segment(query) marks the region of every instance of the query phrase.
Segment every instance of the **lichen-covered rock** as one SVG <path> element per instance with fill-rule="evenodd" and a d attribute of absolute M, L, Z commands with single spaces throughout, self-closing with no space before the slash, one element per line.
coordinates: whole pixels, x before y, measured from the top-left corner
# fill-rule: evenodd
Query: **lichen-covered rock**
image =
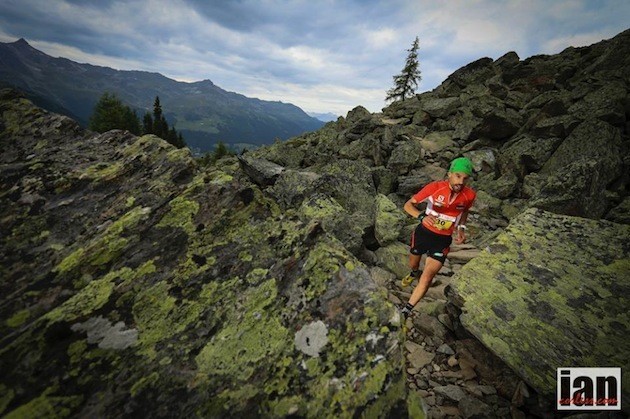
<path fill-rule="evenodd" d="M 562 141 L 560 138 L 539 138 L 527 135 L 517 137 L 508 143 L 501 151 L 497 159 L 498 166 L 502 174 L 512 173 L 518 176 L 522 179 L 529 173 L 539 171 L 557 148 Z"/>
<path fill-rule="evenodd" d="M 387 164 L 387 168 L 394 173 L 401 175 L 407 174 L 410 170 L 420 163 L 422 146 L 420 141 L 416 139 L 411 139 L 402 143 L 395 147 Z"/>
<path fill-rule="evenodd" d="M 457 272 L 452 282 L 453 289 L 450 298 L 463 310 L 460 318 L 463 325 L 483 343 L 509 365 L 530 385 L 542 394 L 555 395 L 556 383 L 556 368 L 563 366 L 617 366 L 627 370 L 630 357 L 630 342 L 627 338 L 630 327 L 628 296 L 630 292 L 630 226 L 554 214 L 530 208 L 513 219 L 509 226 L 487 249 Z M 624 375 L 622 388 L 625 398 L 630 388 L 630 378 Z"/>
<path fill-rule="evenodd" d="M 374 228 L 375 230 L 375 237 L 379 244 L 379 245 L 383 246 L 396 240 L 406 219 L 401 210 L 390 200 L 385 196 L 380 194 L 376 196 L 376 204 Z"/>
<path fill-rule="evenodd" d="M 218 165 L 200 170 L 186 149 L 178 150 L 155 136 L 138 137 L 119 131 L 97 134 L 85 131 L 67 119 L 46 113 L 14 95 L 1 95 L 0 213 L 2 261 L 0 276 L 0 415 L 11 417 L 119 417 L 123 416 L 212 417 L 326 417 L 381 416 L 401 409 L 417 413 L 421 403 L 407 394 L 400 341 L 400 317 L 384 291 L 374 282 L 367 268 L 314 219 L 293 209 L 285 211 L 242 171 L 236 158 L 223 159 Z M 370 171 L 362 178 L 358 169 L 349 173 L 357 183 L 371 181 Z M 348 209 L 363 202 L 364 197 L 344 196 Z M 355 190 L 340 182 L 332 187 L 341 194 Z M 259 182 L 264 185 L 275 178 L 274 169 Z M 355 185 L 360 190 L 373 191 L 372 183 Z"/>

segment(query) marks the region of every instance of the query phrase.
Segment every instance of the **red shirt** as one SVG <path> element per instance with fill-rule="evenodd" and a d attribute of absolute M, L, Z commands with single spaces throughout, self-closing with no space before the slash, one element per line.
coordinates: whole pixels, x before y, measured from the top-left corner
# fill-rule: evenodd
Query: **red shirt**
<path fill-rule="evenodd" d="M 427 206 L 425 212 L 428 215 L 433 215 L 438 218 L 434 226 L 423 220 L 423 225 L 432 232 L 443 235 L 452 235 L 453 232 L 461 217 L 462 213 L 470 209 L 476 197 L 475 191 L 465 185 L 460 192 L 456 193 L 451 190 L 448 180 L 430 182 L 412 197 L 418 203 L 427 201 Z"/>

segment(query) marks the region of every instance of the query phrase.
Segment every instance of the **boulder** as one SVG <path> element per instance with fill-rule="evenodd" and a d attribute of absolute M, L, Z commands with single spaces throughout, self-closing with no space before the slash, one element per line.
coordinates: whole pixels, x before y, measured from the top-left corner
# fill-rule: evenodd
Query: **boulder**
<path fill-rule="evenodd" d="M 375 252 L 377 260 L 376 265 L 395 274 L 398 279 L 402 278 L 409 273 L 410 268 L 408 263 L 409 245 L 406 245 L 400 242 L 394 242 L 378 249 Z"/>
<path fill-rule="evenodd" d="M 621 157 L 621 136 L 619 130 L 607 123 L 596 119 L 588 119 L 579 125 L 559 146 L 541 169 L 541 174 L 548 174 L 566 170 L 566 166 L 577 160 L 597 161 L 603 175 L 602 184 L 604 188 L 611 181 L 621 174 L 622 161 Z"/>
<path fill-rule="evenodd" d="M 556 369 L 560 366 L 617 366 L 626 367 L 630 354 L 628 307 L 630 291 L 629 259 L 630 226 L 554 214 L 532 208 L 514 218 L 507 229 L 479 255 L 463 267 L 453 278 L 450 300 L 462 309 L 460 319 L 465 328 L 502 359 L 530 385 L 540 393 L 549 396 L 555 396 L 556 384 Z M 624 397 L 629 394 L 630 377 L 624 376 L 622 387 Z"/>
<path fill-rule="evenodd" d="M 464 153 L 464 156 L 468 158 L 472 162 L 474 171 L 477 172 L 494 173 L 495 169 L 497 152 L 496 149 L 486 148 L 484 149 L 479 149 L 471 151 Z"/>
<path fill-rule="evenodd" d="M 497 108 L 483 117 L 481 122 L 471 133 L 471 137 L 478 138 L 483 137 L 495 140 L 505 140 L 517 133 L 523 122 L 521 117 L 518 112 L 510 108 Z"/>
<path fill-rule="evenodd" d="M 355 255 L 359 255 L 363 247 L 365 230 L 372 225 L 373 221 L 364 214 L 360 213 L 350 213 L 345 209 L 333 198 L 321 193 L 315 193 L 305 199 L 299 209 L 298 214 L 305 222 L 312 221 L 319 223 L 325 231 L 337 238 L 344 246 L 347 249 Z"/>
<path fill-rule="evenodd" d="M 299 207 L 303 200 L 315 192 L 317 186 L 317 182 L 322 175 L 312 172 L 289 169 L 281 172 L 276 179 L 275 183 L 269 190 L 272 196 L 285 208 L 295 207 Z"/>
<path fill-rule="evenodd" d="M 401 229 L 406 220 L 406 218 L 401 209 L 397 207 L 394 203 L 385 196 L 379 193 L 376 197 L 375 222 L 374 223 L 375 237 L 381 247 L 398 239 Z"/>
<path fill-rule="evenodd" d="M 497 164 L 501 174 L 515 174 L 521 179 L 531 172 L 538 172 L 556 150 L 562 141 L 560 138 L 541 138 L 529 135 L 521 135 L 508 143 L 502 148 L 500 153 L 497 158 Z"/>
<path fill-rule="evenodd" d="M 447 117 L 455 112 L 461 105 L 461 103 L 458 97 L 452 97 L 440 98 L 428 97 L 422 101 L 422 110 L 434 118 L 443 118 Z"/>
<path fill-rule="evenodd" d="M 607 174 L 609 167 L 604 167 L 600 161 L 590 160 L 578 160 L 565 167 L 566 173 L 560 172 L 542 179 L 538 189 L 530 200 L 529 205 L 560 214 L 572 215 L 596 219 L 600 218 L 609 210 L 609 203 L 605 188 L 609 181 Z M 567 172 L 571 177 L 567 179 Z"/>
<path fill-rule="evenodd" d="M 628 95 L 628 89 L 626 83 L 619 81 L 610 81 L 600 88 L 587 94 L 584 99 L 573 104 L 568 110 L 569 113 L 579 119 L 583 120 L 596 118 L 616 126 L 623 126 L 626 120 L 625 102 Z"/>
<path fill-rule="evenodd" d="M 630 224 L 630 197 L 626 197 L 620 204 L 611 209 L 608 213 L 605 218 L 610 221 L 616 222 L 617 223 Z"/>
<path fill-rule="evenodd" d="M 415 139 L 410 139 L 410 140 L 402 142 L 395 147 L 392 152 L 388 162 L 387 163 L 387 168 L 394 173 L 398 175 L 403 175 L 409 173 L 409 171 L 420 163 L 422 147 L 421 142 Z"/>
<path fill-rule="evenodd" d="M 421 145 L 422 149 L 426 151 L 431 154 L 439 153 L 448 148 L 454 148 L 456 144 L 455 143 L 448 134 L 440 132 L 432 132 L 425 137 L 420 140 Z"/>
<path fill-rule="evenodd" d="M 284 167 L 264 159 L 251 157 L 247 155 L 239 156 L 239 161 L 243 170 L 252 180 L 254 182 L 260 186 L 266 186 L 273 185 L 279 176 L 285 169 Z"/>
<path fill-rule="evenodd" d="M 397 194 L 408 199 L 409 197 L 417 192 L 426 185 L 431 182 L 444 179 L 448 171 L 436 164 L 427 164 L 418 169 L 414 169 L 408 176 L 402 176 L 398 177 L 398 185 Z"/>
<path fill-rule="evenodd" d="M 229 159 L 200 170 L 189 153 L 153 136 L 137 137 L 119 130 L 97 135 L 35 107 L 22 98 L 1 99 L 0 210 L 2 259 L 0 305 L 0 415 L 10 417 L 48 416 L 53 417 L 278 417 L 297 416 L 346 417 L 420 413 L 421 402 L 407 392 L 401 342 L 399 313 L 370 275 L 369 270 L 315 219 L 298 217 L 295 210 L 285 211 L 257 184 L 269 185 L 285 170 L 265 160 L 252 158 Z"/>

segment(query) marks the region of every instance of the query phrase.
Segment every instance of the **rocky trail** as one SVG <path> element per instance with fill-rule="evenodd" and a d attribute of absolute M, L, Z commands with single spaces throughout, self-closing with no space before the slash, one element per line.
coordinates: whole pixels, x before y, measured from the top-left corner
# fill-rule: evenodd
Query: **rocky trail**
<path fill-rule="evenodd" d="M 447 312 L 449 308 L 445 291 L 455 273 L 480 250 L 470 245 L 455 247 L 425 296 L 415 308 L 413 314 L 406 320 L 407 338 L 405 343 L 406 367 L 409 390 L 418 392 L 426 402 L 429 417 L 438 418 L 503 417 L 526 417 L 518 408 L 523 406 L 526 387 L 514 373 L 476 340 L 453 322 L 453 318 Z M 404 305 L 417 283 L 403 289 L 398 278 L 392 278 L 388 286 L 390 300 L 398 306 Z"/>
<path fill-rule="evenodd" d="M 458 322 L 456 309 L 448 300 L 447 293 L 454 274 L 479 253 L 480 249 L 472 244 L 452 245 L 449 257 L 424 297 L 416 306 L 412 314 L 406 321 L 407 339 L 404 344 L 406 360 L 407 383 L 409 390 L 417 392 L 425 401 L 429 418 L 509 418 L 558 417 L 549 401 L 539 399 L 536 393 L 530 388 L 503 362 L 464 329 Z M 399 279 L 392 276 L 387 280 L 388 299 L 401 308 L 408 299 L 417 281 L 409 287 L 402 287 Z"/>

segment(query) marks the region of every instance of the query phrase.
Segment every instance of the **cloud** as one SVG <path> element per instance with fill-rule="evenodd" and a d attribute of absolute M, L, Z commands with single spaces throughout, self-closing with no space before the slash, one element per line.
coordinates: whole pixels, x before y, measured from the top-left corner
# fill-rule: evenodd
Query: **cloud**
<path fill-rule="evenodd" d="M 392 88 L 392 77 L 402 70 L 409 46 L 417 35 L 420 41 L 419 59 L 422 76 L 419 91 L 431 90 L 457 69 L 481 57 L 497 58 L 509 51 L 516 51 L 522 59 L 541 53 L 556 53 L 570 45 L 586 45 L 614 35 L 627 27 L 625 20 L 630 14 L 630 3 L 611 0 L 514 0 L 508 1 L 476 0 L 437 2 L 430 0 L 346 0 L 342 2 L 334 0 L 311 1 L 303 0 L 104 0 L 3 0 L 0 4 L 0 36 L 5 40 L 25 38 L 36 47 L 52 55 L 109 67 L 157 72 L 180 81 L 195 81 L 209 79 L 222 88 L 251 96 L 300 104 L 307 110 L 344 112 L 360 104 L 376 112 L 383 108 L 386 89 Z"/>

